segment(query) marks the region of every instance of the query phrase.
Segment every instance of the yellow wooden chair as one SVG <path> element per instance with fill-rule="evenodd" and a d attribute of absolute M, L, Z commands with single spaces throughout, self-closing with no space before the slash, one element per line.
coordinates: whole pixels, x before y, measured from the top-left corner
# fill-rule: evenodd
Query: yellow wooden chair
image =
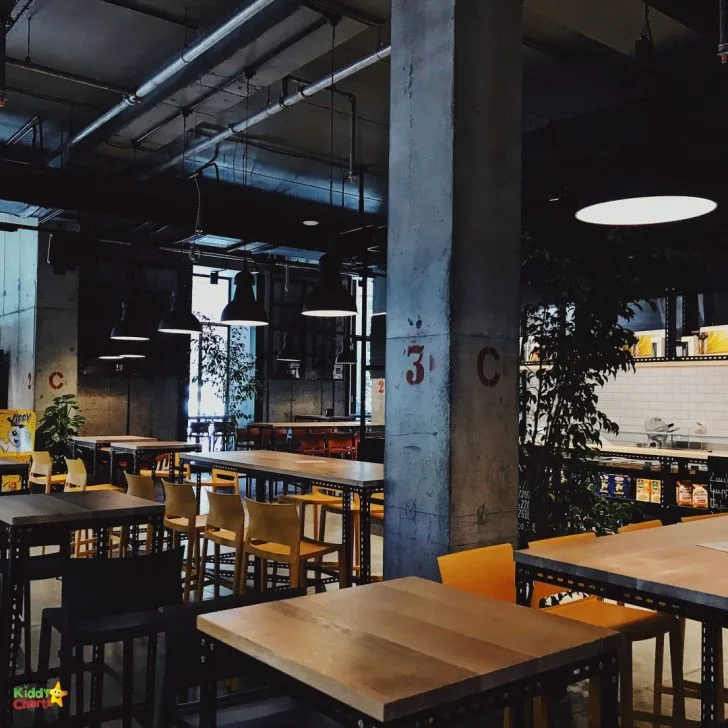
<path fill-rule="evenodd" d="M 135 475 L 125 471 L 124 474 L 127 484 L 127 495 L 128 495 L 155 502 L 157 501 L 157 496 L 155 484 L 151 478 L 141 475 Z M 122 554 L 126 554 L 129 538 L 129 526 L 124 526 L 121 530 L 121 540 L 120 549 Z M 145 553 L 151 553 L 153 530 L 151 525 L 147 525 L 146 530 L 145 549 Z"/>
<path fill-rule="evenodd" d="M 684 523 L 703 520 L 728 516 L 728 513 L 712 513 L 710 514 L 703 514 L 699 515 L 682 517 L 680 522 Z"/>
<path fill-rule="evenodd" d="M 197 514 L 197 505 L 194 491 L 191 485 L 171 483 L 163 480 L 163 485 L 165 496 L 165 505 L 164 526 L 172 532 L 172 547 L 178 546 L 183 535 L 187 537 L 187 549 L 186 558 L 183 568 L 185 572 L 185 580 L 183 590 L 184 601 L 189 602 L 192 591 L 192 582 L 194 577 L 199 582 L 203 581 L 200 567 L 199 544 L 199 534 L 205 530 L 208 516 Z"/>
<path fill-rule="evenodd" d="M 212 492 L 208 494 L 209 506 L 205 527 L 199 534 L 200 544 L 200 576 L 197 580 L 197 600 L 201 600 L 205 583 L 205 568 L 207 560 L 208 543 L 212 543 L 214 548 L 213 575 L 211 582 L 214 586 L 215 598 L 219 598 L 221 585 L 228 587 L 236 595 L 244 591 L 245 581 L 245 573 L 242 568 L 245 533 L 245 511 L 239 494 L 224 494 Z M 232 580 L 227 580 L 221 576 L 220 565 L 220 547 L 232 548 L 234 552 L 234 568 Z"/>
<path fill-rule="evenodd" d="M 312 506 L 313 539 L 322 539 L 320 531 L 320 514 L 322 506 L 340 507 L 342 499 L 340 494 L 333 495 L 338 491 L 332 491 L 328 488 L 326 492 L 317 486 L 314 486 L 309 493 L 282 495 L 278 497 L 278 503 L 285 504 L 294 504 L 300 507 L 301 537 L 303 537 L 305 532 L 306 510 L 307 506 Z"/>
<path fill-rule="evenodd" d="M 31 453 L 31 463 L 29 473 L 29 484 L 42 486 L 46 494 L 52 493 L 52 486 L 57 484 L 60 485 L 66 483 L 66 474 L 52 474 L 52 460 L 49 452 L 45 451 L 35 451 Z"/>
<path fill-rule="evenodd" d="M 593 596 L 570 601 L 547 608 L 550 613 L 619 632 L 623 637 L 620 658 L 620 711 L 622 728 L 632 728 L 635 720 L 656 723 L 655 713 L 633 710 L 633 672 L 632 645 L 636 642 L 655 639 L 657 646 L 666 634 L 670 640 L 670 651 L 674 690 L 673 711 L 673 725 L 682 726 L 685 718 L 685 697 L 683 677 L 683 640 L 680 620 L 673 615 L 606 602 Z M 529 550 L 543 544 L 553 545 L 593 541 L 597 538 L 595 533 L 584 533 L 530 542 Z M 544 598 L 568 591 L 568 587 L 535 581 L 531 606 L 538 606 Z M 661 703 L 662 683 L 662 666 L 660 666 L 660 677 L 654 688 L 653 704 Z M 655 675 L 658 671 L 659 647 L 656 647 Z"/>
<path fill-rule="evenodd" d="M 262 503 L 254 500 L 246 499 L 249 518 L 249 523 L 244 543 L 243 556 L 244 571 L 247 571 L 247 562 L 249 555 L 262 560 L 260 589 L 265 589 L 267 578 L 267 560 L 287 564 L 289 571 L 289 583 L 292 588 L 307 583 L 307 563 L 313 559 L 320 564 L 323 556 L 333 553 L 338 554 L 339 565 L 344 563 L 343 547 L 339 544 L 332 544 L 306 538 L 301 536 L 301 525 L 297 507 L 293 504 Z M 345 579 L 344 571 L 340 568 L 339 575 L 340 587 L 344 586 Z M 246 591 L 245 577 L 241 584 L 241 593 Z"/>

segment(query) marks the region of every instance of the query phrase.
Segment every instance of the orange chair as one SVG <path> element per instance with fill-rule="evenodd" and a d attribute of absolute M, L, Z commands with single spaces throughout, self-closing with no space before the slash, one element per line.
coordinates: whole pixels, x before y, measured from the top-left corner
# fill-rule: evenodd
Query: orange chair
<path fill-rule="evenodd" d="M 656 723 L 656 714 L 633 710 L 633 671 L 632 646 L 634 642 L 656 639 L 655 676 L 660 672 L 654 686 L 653 705 L 661 706 L 662 683 L 659 645 L 667 634 L 670 640 L 670 651 L 674 688 L 673 719 L 676 725 L 681 725 L 685 718 L 685 697 L 683 677 L 683 632 L 680 620 L 672 615 L 605 602 L 593 596 L 564 603 L 548 608 L 549 613 L 620 632 L 624 637 L 620 658 L 620 708 L 622 728 L 632 728 L 635 720 Z M 598 537 L 592 532 L 529 542 L 529 550 L 543 544 L 553 545 L 594 541 Z M 566 588 L 546 583 L 534 582 L 532 606 L 538 606 L 544 598 L 565 592 Z"/>
<path fill-rule="evenodd" d="M 294 436 L 301 454 L 316 456 L 327 456 L 327 451 L 326 441 L 325 437 L 318 433 L 302 433 Z"/>
<path fill-rule="evenodd" d="M 703 514 L 699 515 L 682 517 L 680 522 L 684 523 L 703 520 L 728 516 L 728 513 L 713 513 L 711 514 Z"/>
<path fill-rule="evenodd" d="M 331 433 L 326 436 L 326 448 L 328 457 L 337 457 L 347 459 L 354 459 L 356 453 L 355 440 L 353 434 L 343 433 Z"/>

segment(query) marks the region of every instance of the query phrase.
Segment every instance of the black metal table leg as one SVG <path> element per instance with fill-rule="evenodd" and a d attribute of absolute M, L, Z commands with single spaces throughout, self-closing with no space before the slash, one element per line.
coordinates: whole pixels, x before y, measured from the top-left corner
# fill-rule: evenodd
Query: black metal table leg
<path fill-rule="evenodd" d="M 371 501 L 371 493 L 365 490 L 360 493 L 360 531 L 359 535 L 360 545 L 359 584 L 366 584 L 371 582 L 371 515 L 370 511 Z"/>
<path fill-rule="evenodd" d="M 722 725 L 723 709 L 719 699 L 719 680 L 722 681 L 722 667 L 720 663 L 722 651 L 720 647 L 722 639 L 722 626 L 718 623 L 706 621 L 702 623 L 702 670 L 701 693 L 701 728 L 712 728 Z"/>
<path fill-rule="evenodd" d="M 351 492 L 348 488 L 344 488 L 342 492 L 342 542 L 344 554 L 344 578 L 343 583 L 344 587 L 350 587 L 352 584 L 353 562 L 353 553 L 352 549 L 353 545 L 351 515 Z"/>
<path fill-rule="evenodd" d="M 138 476 L 140 469 L 140 458 L 139 453 L 135 451 L 132 456 L 132 473 Z M 154 465 L 152 465 L 152 474 L 154 477 Z"/>
<path fill-rule="evenodd" d="M 151 519 L 151 524 L 153 531 L 151 548 L 153 553 L 159 553 L 163 550 L 164 542 L 164 533 L 163 518 L 160 516 L 156 516 Z"/>
<path fill-rule="evenodd" d="M 522 564 L 516 563 L 516 597 L 518 605 L 526 606 L 530 606 L 531 597 L 533 586 L 533 579 L 530 569 Z"/>
<path fill-rule="evenodd" d="M 110 449 L 109 464 L 110 471 L 109 474 L 109 481 L 111 484 L 115 484 L 115 452 L 113 448 Z"/>
<path fill-rule="evenodd" d="M 202 637 L 202 675 L 200 695 L 200 728 L 216 728 L 216 691 L 217 685 L 214 677 L 215 673 L 214 669 L 215 645 L 214 641 L 207 637 Z"/>
<path fill-rule="evenodd" d="M 95 444 L 93 451 L 93 483 L 100 483 L 99 475 L 100 467 L 100 449 L 99 444 Z"/>
<path fill-rule="evenodd" d="M 3 576 L 3 583 L 0 592 L 0 695 L 3 701 L 0 725 L 9 728 L 13 724 L 12 689 L 14 684 L 20 625 L 17 616 L 22 596 L 22 586 L 16 572 L 24 555 L 23 535 L 19 529 L 7 528 L 6 533 L 8 549 Z"/>
<path fill-rule="evenodd" d="M 606 657 L 601 672 L 599 679 L 600 689 L 600 700 L 601 728 L 617 728 L 618 724 L 618 664 L 617 653 Z"/>

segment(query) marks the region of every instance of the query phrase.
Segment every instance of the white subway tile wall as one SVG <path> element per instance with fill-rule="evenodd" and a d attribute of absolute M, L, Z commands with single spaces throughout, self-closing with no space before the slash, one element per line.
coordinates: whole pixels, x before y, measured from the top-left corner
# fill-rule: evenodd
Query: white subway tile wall
<path fill-rule="evenodd" d="M 698 421 L 704 425 L 709 437 L 728 437 L 728 363 L 712 366 L 698 365 L 694 367 L 688 366 L 638 367 L 634 373 L 620 374 L 603 388 L 599 396 L 599 408 L 619 425 L 622 431 L 643 432 L 645 421 L 653 417 L 660 417 L 668 423 L 673 423 L 686 435 L 695 433 Z"/>

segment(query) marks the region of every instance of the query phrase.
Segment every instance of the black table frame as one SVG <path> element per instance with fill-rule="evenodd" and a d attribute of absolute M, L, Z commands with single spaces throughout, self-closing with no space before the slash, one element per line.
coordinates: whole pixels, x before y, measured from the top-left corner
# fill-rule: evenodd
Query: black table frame
<path fill-rule="evenodd" d="M 117 512 L 104 516 L 90 510 L 86 513 L 79 513 L 79 518 L 59 523 L 55 522 L 41 523 L 29 526 L 14 526 L 0 523 L 0 564 L 2 568 L 2 587 L 0 591 L 0 696 L 5 696 L 5 701 L 0 710 L 0 725 L 9 728 L 13 725 L 12 687 L 19 682 L 33 682 L 32 676 L 16 674 L 17 654 L 20 640 L 18 615 L 21 611 L 24 588 L 34 559 L 45 559 L 46 557 L 29 557 L 30 546 L 60 544 L 64 555 L 63 545 L 70 543 L 72 532 L 81 529 L 93 529 L 97 539 L 95 558 L 104 558 L 108 557 L 110 529 L 115 527 L 149 525 L 153 526 L 152 551 L 162 551 L 164 538 L 163 515 L 124 515 Z"/>
<path fill-rule="evenodd" d="M 18 458 L 17 463 L 0 463 L 0 496 L 7 496 L 21 494 L 25 494 L 29 492 L 29 485 L 30 463 L 19 459 Z M 1 487 L 3 475 L 18 475 L 21 479 L 21 489 L 17 491 L 2 492 Z"/>
<path fill-rule="evenodd" d="M 420 728 L 432 725 L 452 726 L 473 717 L 482 717 L 488 713 L 507 707 L 523 708 L 534 697 L 556 693 L 572 684 L 591 678 L 599 680 L 601 701 L 601 728 L 618 728 L 618 657 L 616 647 L 598 656 L 573 662 L 554 669 L 433 708 L 391 721 L 381 722 L 241 652 L 256 676 L 262 674 L 289 694 L 348 728 Z M 203 683 L 201 687 L 200 714 L 200 728 L 217 728 L 216 713 L 217 684 L 214 679 L 215 655 L 216 648 L 221 642 L 203 633 L 202 640 L 202 663 Z"/>
<path fill-rule="evenodd" d="M 237 472 L 256 479 L 255 500 L 264 502 L 266 492 L 265 481 L 274 478 L 288 484 L 295 483 L 305 491 L 310 491 L 314 486 L 342 492 L 342 545 L 344 546 L 345 572 L 344 586 L 349 587 L 352 583 L 366 584 L 371 582 L 371 496 L 385 492 L 383 486 L 364 486 L 329 482 L 319 477 L 307 477 L 291 476 L 268 469 L 261 469 L 254 466 L 219 460 L 205 462 L 204 457 L 196 459 L 194 455 L 182 453 L 181 462 L 186 462 L 199 468 L 203 466 L 216 467 Z M 360 503 L 360 560 L 358 577 L 353 575 L 353 531 L 351 519 L 352 495 L 358 495 Z M 197 471 L 198 487 L 201 487 L 201 472 Z"/>
<path fill-rule="evenodd" d="M 115 470 L 115 459 L 118 454 L 131 455 L 131 467 L 129 471 L 132 474 L 138 474 L 141 468 L 142 463 L 145 458 L 151 458 L 153 475 L 156 474 L 154 464 L 157 457 L 165 454 L 170 456 L 170 462 L 168 474 L 170 481 L 175 481 L 177 477 L 175 465 L 175 460 L 174 455 L 178 454 L 182 455 L 191 452 L 201 452 L 201 445 L 198 443 L 188 443 L 188 448 L 184 450 L 176 449 L 169 449 L 169 446 L 161 446 L 158 448 L 150 447 L 154 443 L 149 443 L 150 446 L 141 450 L 120 443 L 111 446 L 110 459 L 110 482 L 113 482 L 113 477 Z"/>
<path fill-rule="evenodd" d="M 638 586 L 633 585 L 635 580 L 604 572 L 600 572 L 573 564 L 564 563 L 556 564 L 551 559 L 521 551 L 515 554 L 516 568 L 517 602 L 528 607 L 531 598 L 534 580 L 560 587 L 565 591 L 585 592 L 626 604 L 657 610 L 700 622 L 702 626 L 701 655 L 701 728 L 724 728 L 728 726 L 728 721 L 719 721 L 719 695 L 722 688 L 717 679 L 722 679 L 722 628 L 728 626 L 728 611 L 700 603 L 686 589 L 681 597 L 666 596 L 657 584 L 641 581 Z"/>

